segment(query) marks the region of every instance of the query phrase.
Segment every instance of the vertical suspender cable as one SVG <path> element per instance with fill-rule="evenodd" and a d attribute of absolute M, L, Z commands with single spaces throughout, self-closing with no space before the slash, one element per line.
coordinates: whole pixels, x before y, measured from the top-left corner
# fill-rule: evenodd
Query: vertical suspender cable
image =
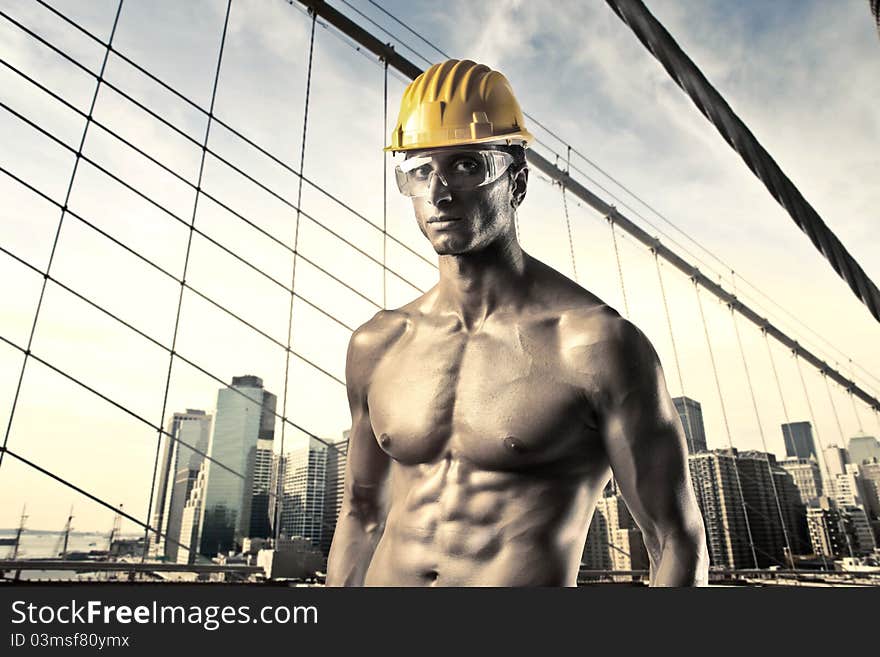
<path fill-rule="evenodd" d="M 156 451 L 146 520 L 148 525 L 153 502 L 156 473 L 163 434 L 162 429 L 164 425 L 170 386 L 171 373 L 173 368 L 180 321 L 182 304 L 195 225 L 208 146 L 213 119 L 213 112 L 221 67 L 232 0 L 228 0 L 225 15 L 212 89 L 211 99 L 208 113 L 204 140 L 202 146 L 192 214 L 188 234 L 188 238 L 177 308 L 171 348 L 163 398 L 162 411 L 159 423 Z M 149 545 L 149 529 L 145 529 L 144 544 L 141 560 L 145 561 Z M 162 527 L 156 527 L 156 537 L 162 535 Z M 191 550 L 197 552 L 199 546 L 191 545 Z"/>
<path fill-rule="evenodd" d="M 741 357 L 758 428 L 764 452 L 773 493 L 791 567 L 796 570 L 793 559 L 793 554 L 786 524 L 779 498 L 772 467 L 769 460 L 767 444 L 761 421 L 754 390 L 746 357 L 737 322 L 735 310 L 731 304 L 730 309 L 736 338 Z"/>
<path fill-rule="evenodd" d="M 571 263 L 574 280 L 578 282 L 578 278 L 576 266 L 575 251 L 574 251 L 572 235 L 566 195 L 566 189 L 563 183 L 561 185 L 562 199 L 563 203 L 564 215 L 566 226 L 570 253 Z"/>
<path fill-rule="evenodd" d="M 618 274 L 619 281 L 624 305 L 624 309 L 626 318 L 630 319 L 630 313 L 624 280 L 621 257 L 620 256 L 618 245 L 614 220 L 612 215 L 610 214 L 606 216 L 606 218 L 610 227 Z"/>
<path fill-rule="evenodd" d="M 759 567 L 750 524 L 748 511 L 743 494 L 740 474 L 736 456 L 733 452 L 733 444 L 723 397 L 707 324 L 704 314 L 697 280 L 693 279 L 694 287 L 698 303 L 699 311 L 703 326 L 713 372 L 722 412 L 723 419 L 733 462 L 739 496 L 744 515 L 749 542 L 755 568 Z"/>
<path fill-rule="evenodd" d="M 832 410 L 838 430 L 841 441 L 841 447 L 845 447 L 845 437 L 837 410 L 836 405 L 834 401 L 826 372 L 822 371 L 821 373 Z"/>
<path fill-rule="evenodd" d="M 285 356 L 285 370 L 282 408 L 281 439 L 279 450 L 279 465 L 276 484 L 275 497 L 274 538 L 277 546 L 277 542 L 280 537 L 283 497 L 280 493 L 283 489 L 284 469 L 284 450 L 286 431 L 287 410 L 290 370 L 290 353 L 293 335 L 294 301 L 295 281 L 298 256 L 298 241 L 300 221 L 304 168 L 304 161 L 306 149 L 308 121 L 316 23 L 317 14 L 313 10 L 309 9 L 312 18 L 310 31 L 309 50 L 307 69 L 299 173 L 299 182 L 297 196 L 293 251 L 287 343 L 287 350 Z M 335 448 L 329 443 L 328 448 Z"/>
<path fill-rule="evenodd" d="M 112 45 L 124 0 L 120 0 L 115 15 L 107 45 L 97 79 L 79 146 L 76 152 L 73 166 L 55 234 L 40 292 L 30 333 L 14 396 L 0 453 L 0 468 L 2 465 L 21 389 L 26 368 L 28 362 L 38 320 L 42 306 L 51 268 L 57 248 L 61 230 L 67 211 L 67 206 L 71 196 L 83 149 L 89 130 L 98 95 L 102 84 L 107 62 L 112 49 Z"/>
<path fill-rule="evenodd" d="M 387 245 L 388 241 L 387 214 L 387 183 L 388 153 L 383 150 L 383 258 L 382 262 L 383 288 L 383 309 L 388 309 L 387 294 Z M 384 62 L 384 88 L 383 111 L 383 126 L 382 141 L 384 146 L 384 140 L 388 132 L 387 128 L 388 102 L 388 63 L 386 59 Z"/>
<path fill-rule="evenodd" d="M 683 380 L 683 374 L 674 335 L 664 284 L 657 252 L 652 250 L 659 282 L 664 309 L 673 352 L 682 399 L 687 427 L 686 436 L 689 454 L 693 454 L 696 452 L 693 441 L 694 431 L 695 427 L 691 420 L 687 402 L 687 397 Z M 612 231 L 614 230 L 612 222 Z"/>

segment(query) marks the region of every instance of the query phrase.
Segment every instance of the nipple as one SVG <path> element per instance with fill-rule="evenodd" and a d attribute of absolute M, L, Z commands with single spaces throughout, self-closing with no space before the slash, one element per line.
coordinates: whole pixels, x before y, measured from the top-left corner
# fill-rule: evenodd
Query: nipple
<path fill-rule="evenodd" d="M 386 448 L 390 446 L 391 442 L 391 437 L 386 433 L 381 433 L 379 440 L 381 446 Z"/>
<path fill-rule="evenodd" d="M 507 436 L 503 441 L 504 446 L 509 450 L 515 453 L 523 453 L 526 451 L 526 447 L 524 445 L 520 440 L 513 436 Z"/>

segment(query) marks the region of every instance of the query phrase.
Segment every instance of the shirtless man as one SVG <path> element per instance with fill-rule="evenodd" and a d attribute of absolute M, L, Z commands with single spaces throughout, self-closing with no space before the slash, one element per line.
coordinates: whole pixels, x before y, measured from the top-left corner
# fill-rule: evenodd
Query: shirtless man
<path fill-rule="evenodd" d="M 528 171 L 522 146 L 530 138 L 506 80 L 498 73 L 468 61 L 449 61 L 431 68 L 406 89 L 394 149 L 407 152 L 397 172 L 399 187 L 411 197 L 419 226 L 439 257 L 439 284 L 400 309 L 379 312 L 351 336 L 345 375 L 352 419 L 343 502 L 329 558 L 328 586 L 575 586 L 589 522 L 611 472 L 646 541 L 653 586 L 700 585 L 706 583 L 708 562 L 703 524 L 690 483 L 682 425 L 669 397 L 655 351 L 640 331 L 590 292 L 523 251 L 516 237 L 515 214 L 526 193 Z M 437 141 L 438 114 L 428 106 L 439 97 L 445 104 L 441 112 L 448 141 Z M 454 127 L 489 120 L 492 134 L 479 127 L 464 135 Z M 513 118 L 505 122 L 497 98 L 506 91 Z M 480 102 L 492 112 L 480 115 Z M 507 139 L 490 139 L 500 131 Z"/>

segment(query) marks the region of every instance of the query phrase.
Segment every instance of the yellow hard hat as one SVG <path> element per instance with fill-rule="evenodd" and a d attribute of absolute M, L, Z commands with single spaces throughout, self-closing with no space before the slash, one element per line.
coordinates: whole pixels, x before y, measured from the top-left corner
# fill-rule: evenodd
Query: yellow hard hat
<path fill-rule="evenodd" d="M 505 141 L 509 144 L 518 143 L 526 147 L 534 137 L 525 127 L 522 112 L 509 83 L 503 74 L 469 60 L 456 60 L 452 59 L 432 66 L 408 85 L 402 97 L 398 122 L 391 136 L 391 144 L 383 149 L 394 152 L 421 149 Z"/>

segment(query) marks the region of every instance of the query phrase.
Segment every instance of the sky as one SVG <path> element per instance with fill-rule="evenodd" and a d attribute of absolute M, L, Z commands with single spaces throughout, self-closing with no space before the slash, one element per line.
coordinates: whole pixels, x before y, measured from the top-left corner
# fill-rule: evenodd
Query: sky
<path fill-rule="evenodd" d="M 0 107 L 0 167 L 50 199 L 0 173 L 0 275 L 5 282 L 0 321 L 0 340 L 0 427 L 6 429 L 47 266 L 53 279 L 47 285 L 8 438 L 8 449 L 145 520 L 159 426 L 178 409 L 214 409 L 220 382 L 242 374 L 258 374 L 297 427 L 285 428 L 285 451 L 300 445 L 308 432 L 335 441 L 350 424 L 343 386 L 345 349 L 351 331 L 384 306 L 400 306 L 436 281 L 435 257 L 416 227 L 411 206 L 393 187 L 393 159 L 382 154 L 407 79 L 390 70 L 386 117 L 383 64 L 321 21 L 316 25 L 305 144 L 302 140 L 311 20 L 297 2 L 233 0 L 214 105 L 204 169 L 198 178 L 208 115 L 130 66 L 134 62 L 205 110 L 210 106 L 226 2 L 124 0 L 113 42 L 105 70 L 54 253 L 52 247 L 105 49 L 37 3 L 0 0 L 0 97 L 2 103 L 54 135 L 65 148 Z M 526 120 L 546 158 L 574 149 L 575 178 L 866 389 L 880 396 L 880 327 L 747 168 L 604 2 L 389 2 L 380 4 L 450 56 L 483 62 L 507 75 L 524 110 L 558 137 Z M 875 229 L 880 187 L 873 183 L 880 153 L 880 42 L 866 2 L 797 1 L 648 0 L 648 6 L 731 105 L 875 282 L 880 279 L 880 237 Z M 741 353 L 730 312 L 668 265 L 661 265 L 678 359 L 673 351 L 653 256 L 620 231 L 617 236 L 629 318 L 648 335 L 660 355 L 671 394 L 685 393 L 702 402 L 709 446 L 767 450 L 783 456 L 780 422 L 813 419 L 820 444 L 841 444 L 860 431 L 880 435 L 877 416 L 805 365 L 802 382 L 792 356 L 740 319 Z M 61 529 L 72 504 L 77 529 L 110 529 L 113 513 L 8 455 L 0 468 L 0 527 L 14 527 L 26 502 L 29 528 Z M 609 226 L 596 212 L 567 197 L 578 282 L 624 314 L 625 308 Z M 518 221 L 526 251 L 574 278 L 560 188 L 534 172 Z M 422 67 L 445 58 L 366 0 L 330 3 Z M 116 0 L 48 2 L 104 42 L 111 36 Z M 10 22 L 12 18 L 82 63 L 82 71 Z M 9 69 L 12 65 L 74 106 L 72 110 Z M 177 175 L 142 157 L 104 130 L 115 131 Z M 290 364 L 285 357 L 293 280 L 295 292 Z M 170 128 L 124 98 L 120 90 L 174 125 Z M 73 294 L 82 295 L 136 328 L 137 333 Z M 102 169 L 117 175 L 156 205 L 112 179 Z M 236 132 L 271 154 L 274 160 L 243 141 Z M 186 253 L 192 216 L 197 230 Z M 60 369 L 107 399 L 59 374 Z M 300 254 L 293 275 L 293 243 Z M 204 192 L 194 210 L 197 183 Z"/>

